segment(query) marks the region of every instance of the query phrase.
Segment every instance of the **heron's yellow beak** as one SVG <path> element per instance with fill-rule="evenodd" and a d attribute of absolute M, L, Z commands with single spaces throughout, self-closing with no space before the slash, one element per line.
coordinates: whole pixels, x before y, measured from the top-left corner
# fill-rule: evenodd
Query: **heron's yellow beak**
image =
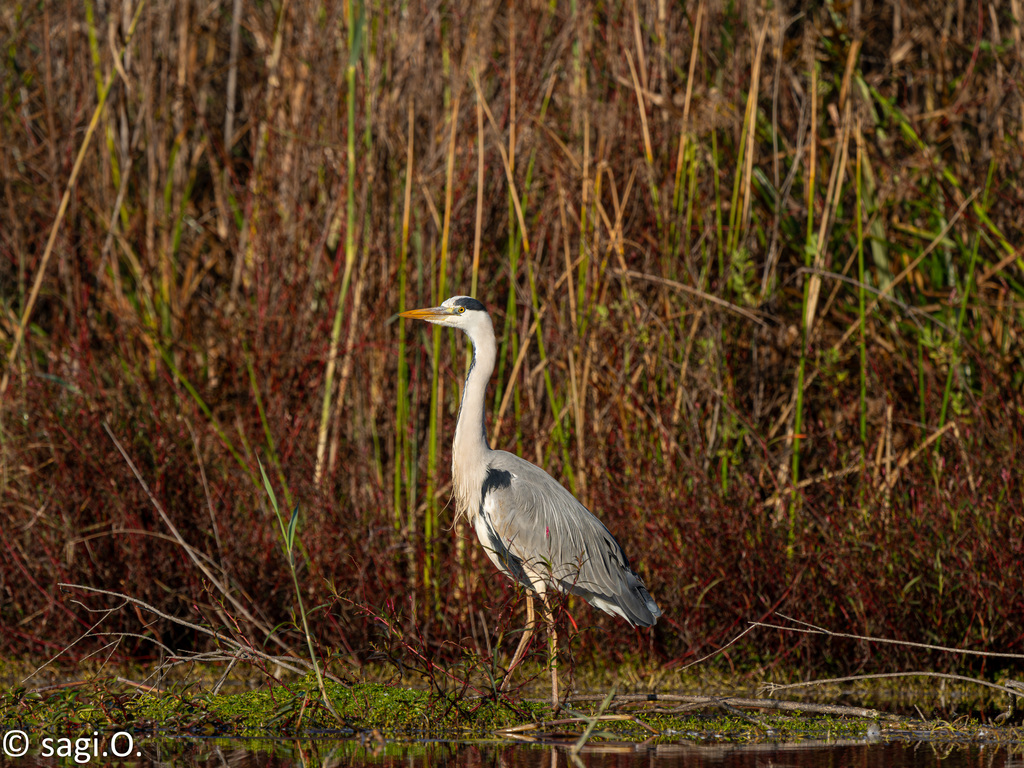
<path fill-rule="evenodd" d="M 399 313 L 400 317 L 430 321 L 447 317 L 453 314 L 451 311 L 444 307 L 435 307 L 431 308 L 426 308 L 409 310 Z"/>

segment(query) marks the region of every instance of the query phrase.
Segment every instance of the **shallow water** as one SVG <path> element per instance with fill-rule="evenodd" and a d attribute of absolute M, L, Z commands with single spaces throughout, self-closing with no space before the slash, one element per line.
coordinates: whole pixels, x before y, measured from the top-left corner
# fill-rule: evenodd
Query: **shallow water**
<path fill-rule="evenodd" d="M 25 756 L 0 759 L 0 765 L 62 765 L 183 766 L 231 766 L 237 768 L 261 766 L 380 766 L 384 768 L 414 768 L 443 765 L 458 768 L 674 768 L 678 766 L 781 767 L 836 768 L 847 766 L 870 768 L 874 766 L 956 768 L 1024 768 L 1024 745 L 970 744 L 930 741 L 869 742 L 865 741 L 808 741 L 788 743 L 730 744 L 685 743 L 652 745 L 620 744 L 596 744 L 583 749 L 577 758 L 571 757 L 568 747 L 491 741 L 469 742 L 433 741 L 405 742 L 382 742 L 348 739 L 273 740 L 167 738 L 132 741 L 130 754 L 121 759 L 106 751 L 108 744 L 78 744 L 85 748 L 76 756 L 58 758 L 60 743 L 52 742 L 53 757 L 43 757 L 45 746 L 36 744 Z M 123 737 L 114 750 L 123 754 L 128 751 L 128 743 Z"/>

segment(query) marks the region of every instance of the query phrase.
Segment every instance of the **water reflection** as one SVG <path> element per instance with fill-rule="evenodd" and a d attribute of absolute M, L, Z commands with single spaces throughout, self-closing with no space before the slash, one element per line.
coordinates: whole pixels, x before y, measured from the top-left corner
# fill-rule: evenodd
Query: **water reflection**
<path fill-rule="evenodd" d="M 123 766 L 231 766 L 241 768 L 260 766 L 290 766 L 412 768 L 447 766 L 454 768 L 674 768 L 681 766 L 775 767 L 798 768 L 878 767 L 993 768 L 1024 768 L 1024 747 L 926 742 L 872 743 L 858 741 L 704 745 L 690 743 L 649 746 L 600 744 L 585 748 L 575 760 L 570 756 L 568 748 L 499 742 L 447 742 L 437 741 L 386 743 L 328 740 L 279 741 L 265 740 L 164 739 L 140 743 L 140 758 L 119 762 Z"/>

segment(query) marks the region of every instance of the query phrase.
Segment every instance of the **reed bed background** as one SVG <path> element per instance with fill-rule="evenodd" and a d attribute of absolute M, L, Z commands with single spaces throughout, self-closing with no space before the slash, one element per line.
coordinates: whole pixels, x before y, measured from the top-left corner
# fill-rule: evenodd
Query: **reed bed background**
<path fill-rule="evenodd" d="M 490 407 L 491 442 L 544 466 L 604 519 L 630 555 L 666 614 L 654 631 L 641 633 L 575 602 L 577 660 L 673 668 L 721 647 L 752 622 L 782 614 L 842 631 L 974 649 L 1024 653 L 1024 393 L 1024 128 L 1022 3 L 866 1 L 803 8 L 775 3 L 359 3 L 354 0 L 63 2 L 3 5 L 3 106 L 0 112 L 0 342 L 2 346 L 0 654 L 28 658 L 101 656 L 134 661 L 214 647 L 208 637 L 119 601 L 60 589 L 63 582 L 114 591 L 275 652 L 306 647 L 289 562 L 293 558 L 316 652 L 345 671 L 408 648 L 439 664 L 493 651 L 498 632 L 522 626 L 515 590 L 493 571 L 468 528 L 451 526 L 449 450 L 468 355 L 463 337 L 396 319 L 397 311 L 471 293 L 491 307 L 501 347 Z M 740 670 L 849 670 L 990 663 L 888 646 L 759 630 L 721 657 Z M 260 477 L 262 462 L 285 515 L 276 519 Z"/>

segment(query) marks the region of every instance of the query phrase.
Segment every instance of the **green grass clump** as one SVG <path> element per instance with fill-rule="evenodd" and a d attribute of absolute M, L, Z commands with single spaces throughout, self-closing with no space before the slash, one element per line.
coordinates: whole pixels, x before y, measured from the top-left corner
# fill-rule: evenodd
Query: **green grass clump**
<path fill-rule="evenodd" d="M 343 724 L 339 724 L 326 709 L 318 704 L 318 692 L 313 679 L 313 687 L 304 690 L 301 686 L 291 687 L 287 693 L 279 689 L 268 689 L 218 697 L 207 704 L 210 715 L 227 719 L 235 723 L 240 735 L 251 735 L 292 730 L 309 731 L 324 729 L 360 732 L 376 729 L 391 734 L 417 734 L 488 733 L 504 725 L 518 724 L 539 708 L 523 704 L 511 706 L 490 701 L 473 701 L 442 697 L 425 690 L 371 683 L 346 686 L 326 682 L 328 695 Z M 159 704 L 152 714 L 158 722 Z"/>
<path fill-rule="evenodd" d="M 779 704 L 790 711 L 773 711 L 776 700 L 734 696 L 725 680 L 701 686 L 719 691 L 713 698 L 661 695 L 655 703 L 634 697 L 592 696 L 569 702 L 554 719 L 545 699 L 526 700 L 517 696 L 489 697 L 462 696 L 397 685 L 368 682 L 346 685 L 329 681 L 324 685 L 332 707 L 322 704 L 318 679 L 312 673 L 284 683 L 268 680 L 254 689 L 231 693 L 218 693 L 219 685 L 174 683 L 164 690 L 149 689 L 121 678 L 65 684 L 32 690 L 17 688 L 0 692 L 0 727 L 50 735 L 110 734 L 127 730 L 140 740 L 188 736 L 246 738 L 372 738 L 376 740 L 502 738 L 513 732 L 532 738 L 558 732 L 560 739 L 595 744 L 604 741 L 759 743 L 864 738 L 871 728 L 890 741 L 940 740 L 1024 742 L 1017 714 L 1008 713 L 1012 724 L 998 726 L 971 718 L 918 720 L 881 712 L 823 705 L 814 702 Z M 890 680 L 870 682 L 859 694 L 885 702 Z M 934 692 L 921 686 L 912 700 L 928 709 L 934 701 Z"/>

